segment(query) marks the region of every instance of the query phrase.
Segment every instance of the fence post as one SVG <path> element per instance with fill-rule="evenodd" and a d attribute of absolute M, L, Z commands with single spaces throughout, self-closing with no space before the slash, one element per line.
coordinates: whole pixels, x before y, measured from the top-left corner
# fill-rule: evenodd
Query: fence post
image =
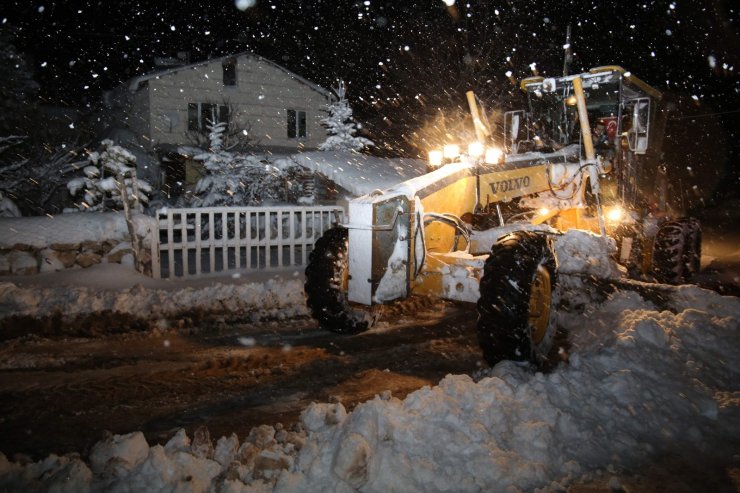
<path fill-rule="evenodd" d="M 160 217 L 161 211 L 157 210 L 155 214 L 155 225 L 153 230 L 151 233 L 151 244 L 150 244 L 152 264 L 152 277 L 156 279 L 161 279 L 161 268 L 160 264 L 161 260 L 160 255 Z"/>

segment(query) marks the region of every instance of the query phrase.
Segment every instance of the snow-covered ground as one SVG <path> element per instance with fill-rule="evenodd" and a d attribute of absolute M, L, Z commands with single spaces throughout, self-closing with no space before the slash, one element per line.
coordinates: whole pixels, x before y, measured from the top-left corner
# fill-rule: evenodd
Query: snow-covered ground
<path fill-rule="evenodd" d="M 118 313 L 152 320 L 177 318 L 183 314 L 196 312 L 201 313 L 223 314 L 225 318 L 238 318 L 242 320 L 282 319 L 308 315 L 304 297 L 302 273 L 295 270 L 274 271 L 215 278 L 203 278 L 185 281 L 151 279 L 119 264 L 100 264 L 89 268 L 30 276 L 3 278 L 0 282 L 0 319 L 14 315 L 38 317 L 61 315 L 66 319 L 103 312 Z"/>
<path fill-rule="evenodd" d="M 56 243 L 77 244 L 88 241 L 97 241 L 101 242 L 106 240 L 131 241 L 123 213 L 84 213 L 80 212 L 63 214 L 55 216 L 41 216 L 4 219 L 0 220 L 0 249 L 9 249 L 18 244 L 26 245 L 37 248 L 44 248 Z M 135 214 L 134 219 L 136 234 L 143 238 L 147 238 L 154 226 L 154 220 L 142 214 Z"/>
<path fill-rule="evenodd" d="M 449 375 L 435 387 L 425 387 L 400 400 L 384 393 L 348 412 L 340 403 L 315 403 L 304 410 L 299 426 L 290 430 L 265 426 L 255 428 L 248 437 L 220 437 L 214 445 L 203 429 L 190 438 L 181 430 L 165 445 L 149 445 L 140 432 L 113 436 L 96 444 L 87 458 L 77 455 L 51 456 L 34 463 L 13 462 L 0 453 L 0 491 L 225 491 L 260 492 L 353 491 L 374 492 L 405 491 L 562 491 L 562 486 L 606 472 L 616 477 L 608 483 L 614 491 L 621 488 L 616 476 L 665 454 L 677 454 L 740 468 L 740 326 L 740 299 L 690 286 L 663 289 L 665 299 L 659 307 L 630 291 L 618 291 L 604 301 L 590 295 L 586 286 L 573 277 L 567 284 L 569 293 L 590 301 L 581 312 L 560 312 L 559 324 L 568 331 L 570 346 L 562 351 L 564 361 L 550 373 L 537 373 L 527 366 L 506 362 L 477 375 Z M 96 311 L 92 292 L 110 292 L 118 307 L 151 308 L 165 312 L 183 295 L 192 303 L 202 289 L 204 299 L 220 296 L 227 306 L 231 299 L 223 284 L 203 281 L 204 286 L 144 285 L 117 291 L 112 284 L 104 289 L 50 281 L 40 296 L 35 286 L 1 283 L 0 298 L 4 314 L 7 309 L 37 311 L 52 307 L 42 297 L 63 296 L 54 290 L 66 290 L 64 310 Z M 258 310 L 274 310 L 290 317 L 290 303 L 302 304 L 301 277 L 286 273 L 260 285 L 281 295 L 262 297 Z M 602 265 L 584 260 L 585 273 Z M 578 234 L 563 239 L 581 242 Z M 150 297 L 137 302 L 139 294 Z"/>

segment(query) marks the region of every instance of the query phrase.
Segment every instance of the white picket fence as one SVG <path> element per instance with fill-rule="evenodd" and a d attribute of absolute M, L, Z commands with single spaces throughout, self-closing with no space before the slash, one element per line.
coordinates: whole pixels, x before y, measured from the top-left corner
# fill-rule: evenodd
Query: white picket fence
<path fill-rule="evenodd" d="M 157 212 L 157 228 L 156 241 L 152 241 L 152 273 L 154 278 L 192 277 L 230 271 L 269 270 L 306 265 L 309 254 L 317 238 L 333 225 L 344 220 L 344 211 L 340 206 L 287 207 L 228 207 L 163 209 Z"/>

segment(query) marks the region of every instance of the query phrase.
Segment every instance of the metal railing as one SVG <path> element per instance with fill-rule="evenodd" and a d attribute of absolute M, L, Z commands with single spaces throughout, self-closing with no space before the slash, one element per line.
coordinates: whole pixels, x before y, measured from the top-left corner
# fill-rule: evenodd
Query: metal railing
<path fill-rule="evenodd" d="M 225 207 L 162 209 L 156 213 L 157 225 L 152 243 L 152 274 L 154 278 L 194 277 L 222 272 L 279 269 L 306 265 L 309 254 L 317 238 L 336 223 L 344 221 L 344 209 L 336 206 L 318 206 L 296 207 L 287 206 L 283 207 Z"/>

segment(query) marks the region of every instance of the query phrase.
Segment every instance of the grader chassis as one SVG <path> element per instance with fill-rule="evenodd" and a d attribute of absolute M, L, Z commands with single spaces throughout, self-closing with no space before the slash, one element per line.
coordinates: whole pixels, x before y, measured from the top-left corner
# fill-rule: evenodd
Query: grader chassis
<path fill-rule="evenodd" d="M 574 228 L 594 232 L 603 238 L 605 247 L 615 245 L 614 259 L 622 265 L 625 277 L 671 284 L 687 282 L 699 268 L 701 233 L 698 221 L 685 215 L 669 198 L 674 195 L 660 154 L 667 111 L 661 93 L 620 67 L 610 66 L 567 77 L 526 79 L 520 84 L 528 99 L 528 108 L 506 113 L 498 148 L 472 93 L 467 93 L 477 139 L 466 154 L 430 153 L 430 173 L 350 201 L 348 223 L 329 230 L 317 242 L 307 265 L 305 290 L 309 309 L 322 328 L 346 335 L 366 330 L 374 323 L 373 306 L 416 295 L 477 303 L 478 337 L 485 359 L 492 365 L 503 359 L 527 360 L 540 365 L 549 359 L 556 329 L 558 261 L 553 244 L 561 233 Z M 591 121 L 600 132 L 594 140 Z"/>

